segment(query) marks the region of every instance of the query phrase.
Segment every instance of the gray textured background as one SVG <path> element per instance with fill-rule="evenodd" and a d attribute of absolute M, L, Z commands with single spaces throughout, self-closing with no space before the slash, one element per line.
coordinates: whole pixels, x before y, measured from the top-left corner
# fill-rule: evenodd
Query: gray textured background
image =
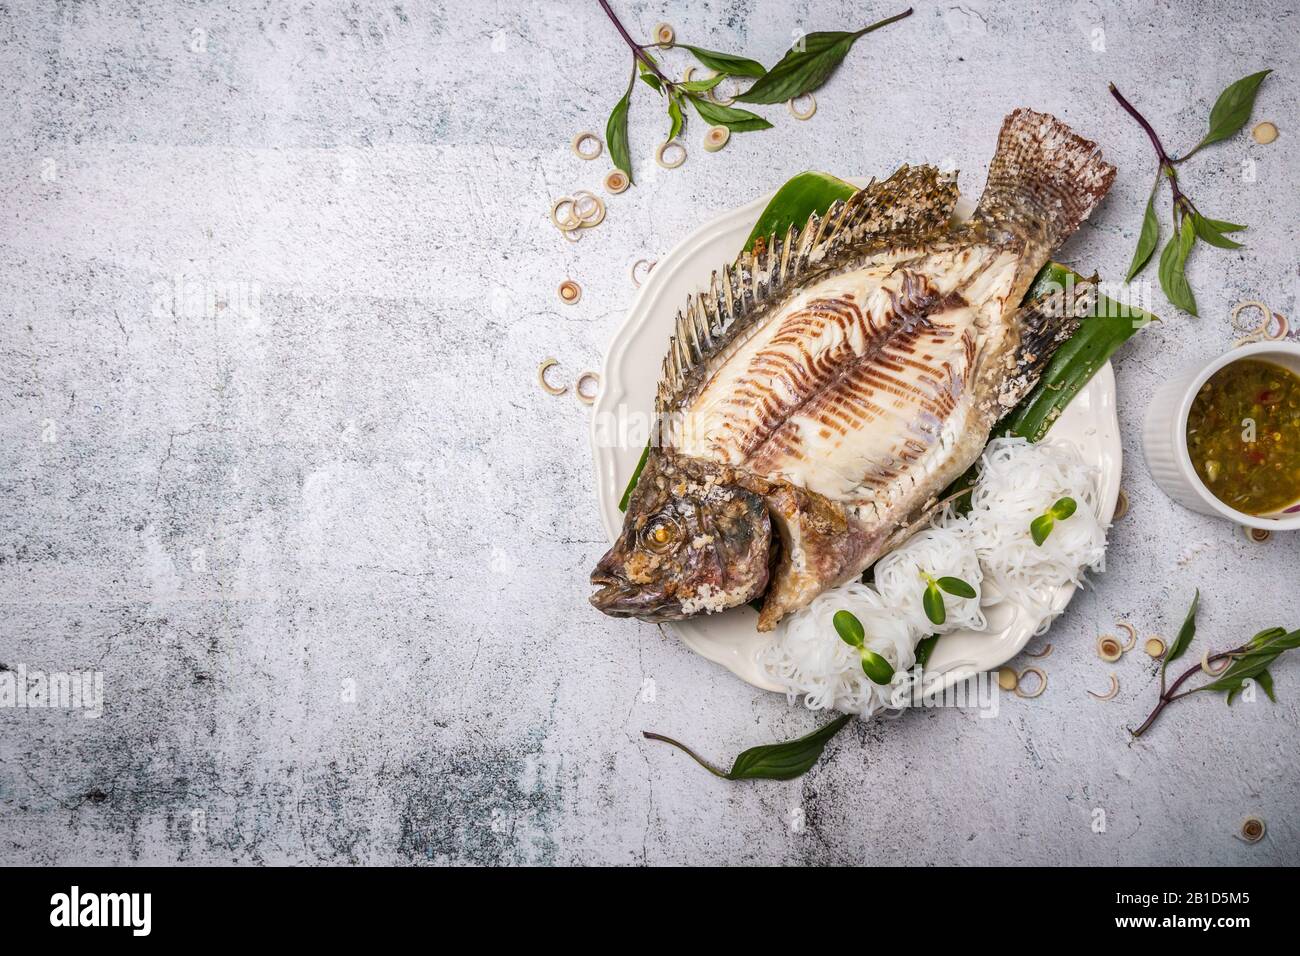
<path fill-rule="evenodd" d="M 1135 746 L 1125 733 L 1154 699 L 1154 667 L 1138 652 L 1110 668 L 1095 659 L 1093 637 L 1127 617 L 1147 632 L 1172 633 L 1195 586 L 1203 588 L 1202 639 L 1221 647 L 1274 622 L 1297 626 L 1295 537 L 1254 545 L 1228 525 L 1174 507 L 1149 481 L 1136 436 L 1148 395 L 1168 371 L 1228 348 L 1231 304 L 1260 297 L 1294 318 L 1297 293 L 1297 11 L 1293 3 L 919 3 L 913 18 L 863 40 L 826 88 L 810 123 L 761 107 L 777 126 L 706 155 L 692 120 L 687 164 L 670 174 L 650 161 L 665 124 L 651 91 L 638 88 L 631 123 L 638 187 L 611 200 L 604 225 L 570 246 L 545 218 L 552 198 L 599 183 L 608 162 L 581 163 L 567 148 L 577 130 L 600 130 L 627 77 L 628 54 L 594 3 L 209 4 L 101 2 L 0 5 L 0 313 L 0 664 L 48 670 L 102 669 L 107 709 L 98 721 L 57 710 L 0 710 L 0 860 L 16 862 L 891 862 L 1296 863 L 1300 660 L 1276 668 L 1278 705 L 1186 701 Z M 1111 197 L 1061 256 L 1116 278 L 1127 264 L 1154 163 L 1145 137 L 1105 93 L 1110 79 L 1143 106 L 1176 151 L 1198 138 L 1213 98 L 1231 79 L 1272 66 L 1255 113 L 1281 127 L 1281 140 L 1261 148 L 1243 134 L 1188 163 L 1184 186 L 1208 214 L 1250 224 L 1243 251 L 1197 250 L 1190 271 L 1203 316 L 1193 321 L 1151 300 L 1170 320 L 1141 333 L 1117 360 L 1131 513 L 1113 529 L 1109 568 L 1053 628 L 1048 691 L 1036 701 L 1005 700 L 999 719 L 938 710 L 844 732 L 812 773 L 794 783 L 726 784 L 638 734 L 645 727 L 685 738 L 717 758 L 813 727 L 811 715 L 745 685 L 642 624 L 604 620 L 586 605 L 586 572 L 601 551 L 583 404 L 536 388 L 537 361 L 557 355 L 560 381 L 598 362 L 634 295 L 626 271 L 635 258 L 660 256 L 699 223 L 812 167 L 852 176 L 887 173 L 903 160 L 956 164 L 964 191 L 978 191 L 1001 116 L 1021 104 L 1055 112 L 1100 142 L 1121 171 Z M 865 24 L 903 4 L 828 2 L 616 3 L 636 35 L 667 19 L 683 40 L 776 62 L 793 31 Z M 243 283 L 254 315 L 167 302 L 175 275 L 200 284 Z M 1253 848 L 1232 836 L 1245 813 L 1264 816 L 1270 834 Z M 560 306 L 554 288 L 566 276 L 585 288 L 579 306 Z M 1110 704 L 1085 697 L 1115 670 L 1123 690 Z M 1096 807 L 1107 811 L 1106 833 L 1090 830 Z"/>

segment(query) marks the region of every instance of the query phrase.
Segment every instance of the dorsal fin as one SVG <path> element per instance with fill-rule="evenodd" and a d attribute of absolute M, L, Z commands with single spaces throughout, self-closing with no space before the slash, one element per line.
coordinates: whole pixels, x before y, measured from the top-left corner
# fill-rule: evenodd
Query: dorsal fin
<path fill-rule="evenodd" d="M 919 242 L 949 227 L 957 197 L 955 174 L 943 174 L 931 166 L 904 166 L 885 181 L 871 183 L 844 200 L 836 200 L 823 215 L 812 214 L 801 230 L 791 225 L 783 236 L 758 240 L 753 251 L 742 253 L 733 263 L 712 274 L 709 290 L 692 296 L 677 317 L 657 394 L 656 412 L 661 418 L 703 383 L 703 370 L 715 356 L 797 287 L 837 265 L 846 256 L 889 246 Z"/>

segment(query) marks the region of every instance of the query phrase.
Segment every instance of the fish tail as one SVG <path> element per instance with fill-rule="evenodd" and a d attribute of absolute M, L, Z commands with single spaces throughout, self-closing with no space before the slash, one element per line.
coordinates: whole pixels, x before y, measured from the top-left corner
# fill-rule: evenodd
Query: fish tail
<path fill-rule="evenodd" d="M 997 150 L 990 167 L 987 183 L 973 220 L 993 238 L 1006 241 L 1018 238 L 1046 256 L 1068 239 L 1109 190 L 1116 173 L 1115 167 L 1102 159 L 1097 144 L 1076 134 L 1070 127 L 1050 115 L 1020 107 L 1005 118 L 999 137 Z"/>

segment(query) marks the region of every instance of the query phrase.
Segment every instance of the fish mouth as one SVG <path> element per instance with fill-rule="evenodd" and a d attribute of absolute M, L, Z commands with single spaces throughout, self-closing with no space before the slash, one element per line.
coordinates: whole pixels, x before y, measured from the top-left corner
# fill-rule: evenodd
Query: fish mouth
<path fill-rule="evenodd" d="M 613 575 L 597 572 L 591 575 L 591 583 L 601 588 L 589 597 L 589 601 L 596 609 L 609 616 L 623 618 L 635 618 L 651 622 L 680 620 L 685 618 L 680 602 L 668 598 L 661 592 L 632 584 Z"/>

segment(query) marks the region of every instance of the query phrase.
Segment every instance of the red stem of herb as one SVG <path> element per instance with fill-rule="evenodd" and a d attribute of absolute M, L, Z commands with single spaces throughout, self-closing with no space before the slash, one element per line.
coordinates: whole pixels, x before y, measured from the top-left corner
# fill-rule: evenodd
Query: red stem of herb
<path fill-rule="evenodd" d="M 661 72 L 653 59 L 644 53 L 645 45 L 638 44 L 629 34 L 606 0 L 598 0 L 599 4 L 613 24 L 625 42 L 631 49 L 635 58 L 643 63 L 664 85 L 668 89 L 673 89 L 677 85 Z"/>
<path fill-rule="evenodd" d="M 1159 163 L 1158 173 L 1164 175 L 1170 182 L 1175 212 L 1181 207 L 1185 213 L 1194 209 L 1189 199 L 1180 190 L 1174 165 L 1182 160 L 1168 156 L 1158 135 L 1150 123 L 1145 118 L 1119 91 L 1112 82 L 1108 87 L 1112 95 L 1126 112 L 1130 114 L 1147 134 L 1156 152 Z M 1176 231 L 1178 224 L 1176 216 L 1174 224 Z"/>
<path fill-rule="evenodd" d="M 1172 702 L 1193 693 L 1202 688 L 1195 688 L 1180 694 L 1175 693 L 1179 687 L 1195 674 L 1201 670 L 1201 665 L 1197 664 L 1177 678 L 1167 689 L 1162 691 L 1156 706 L 1140 727 L 1131 732 L 1135 739 L 1141 736 L 1152 724 L 1163 710 Z M 1207 657 L 1209 663 L 1233 657 L 1246 651 L 1247 647 L 1243 646 Z"/>

